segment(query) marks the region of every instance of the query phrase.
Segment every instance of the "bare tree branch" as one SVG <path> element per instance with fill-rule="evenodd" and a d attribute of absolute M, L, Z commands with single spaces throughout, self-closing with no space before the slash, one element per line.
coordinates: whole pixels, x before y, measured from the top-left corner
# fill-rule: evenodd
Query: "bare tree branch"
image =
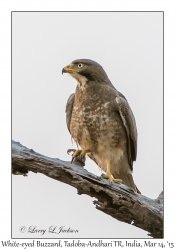
<path fill-rule="evenodd" d="M 140 228 L 147 231 L 152 238 L 163 238 L 163 192 L 159 195 L 157 199 L 151 199 L 136 193 L 128 187 L 119 183 L 114 183 L 110 184 L 109 181 L 96 176 L 90 173 L 81 166 L 76 165 L 69 162 L 62 161 L 56 158 L 51 158 L 37 153 L 33 150 L 23 146 L 18 142 L 12 141 L 12 173 L 15 174 L 27 175 L 29 171 L 41 173 L 49 177 L 70 185 L 74 187 L 78 190 L 78 194 L 85 194 L 97 198 L 94 202 L 97 209 L 113 217 L 118 220 Z"/>

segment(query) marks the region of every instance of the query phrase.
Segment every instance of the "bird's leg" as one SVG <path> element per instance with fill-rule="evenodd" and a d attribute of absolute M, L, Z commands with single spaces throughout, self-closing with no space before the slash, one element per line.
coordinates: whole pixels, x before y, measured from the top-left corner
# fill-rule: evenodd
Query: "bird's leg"
<path fill-rule="evenodd" d="M 114 179 L 112 175 L 111 176 L 110 165 L 110 160 L 108 160 L 106 161 L 107 165 L 107 169 L 105 175 L 103 175 L 103 178 L 109 179 L 110 182 L 114 182 L 112 181 L 122 183 L 122 180 L 120 179 Z"/>
<path fill-rule="evenodd" d="M 109 179 L 110 183 L 111 182 L 113 181 L 113 177 L 111 176 L 110 169 L 110 160 L 108 160 L 106 161 L 107 165 L 107 169 L 105 175 L 103 175 L 103 178 L 108 179 Z"/>
<path fill-rule="evenodd" d="M 83 157 L 84 159 L 87 152 L 88 154 L 89 150 L 75 150 L 72 156 L 72 162 L 74 159 L 75 158 L 78 156 L 80 156 L 81 160 L 83 160 Z"/>
<path fill-rule="evenodd" d="M 89 151 L 90 153 L 90 150 L 81 150 L 69 149 L 68 148 L 67 153 L 73 152 L 72 157 L 72 159 L 71 164 L 75 158 L 80 157 L 80 159 L 83 163 L 84 162 L 85 156 Z"/>

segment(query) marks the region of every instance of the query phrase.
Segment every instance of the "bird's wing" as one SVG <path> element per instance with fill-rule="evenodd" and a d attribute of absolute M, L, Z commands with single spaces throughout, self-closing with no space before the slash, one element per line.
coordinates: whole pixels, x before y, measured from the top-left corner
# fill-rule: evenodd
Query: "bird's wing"
<path fill-rule="evenodd" d="M 130 107 L 125 97 L 119 92 L 118 91 L 119 95 L 116 99 L 117 106 L 116 104 L 116 106 L 122 120 L 122 121 L 127 133 L 128 149 L 128 157 L 129 163 L 132 170 L 133 163 L 136 159 L 137 153 L 137 133 L 136 122 L 134 116 Z"/>
<path fill-rule="evenodd" d="M 66 119 L 67 127 L 70 133 L 70 125 L 72 113 L 74 103 L 75 95 L 74 93 L 70 95 L 67 101 L 66 108 Z"/>

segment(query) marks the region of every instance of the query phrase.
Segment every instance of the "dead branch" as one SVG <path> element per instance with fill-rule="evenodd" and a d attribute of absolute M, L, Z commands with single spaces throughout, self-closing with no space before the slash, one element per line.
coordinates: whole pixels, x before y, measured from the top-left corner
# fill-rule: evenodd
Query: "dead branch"
<path fill-rule="evenodd" d="M 49 177 L 70 185 L 78 189 L 78 195 L 85 194 L 98 199 L 94 202 L 96 209 L 100 210 L 118 220 L 140 228 L 148 232 L 151 237 L 156 238 L 163 238 L 163 192 L 159 195 L 157 199 L 152 199 L 136 193 L 128 187 L 119 183 L 114 183 L 110 184 L 108 180 L 103 179 L 90 173 L 81 166 L 80 166 L 66 162 L 56 158 L 50 158 L 35 152 L 35 151 L 22 145 L 18 142 L 12 141 L 12 172 L 14 175 L 18 174 L 26 176 L 29 171 L 36 173 L 41 173 Z"/>

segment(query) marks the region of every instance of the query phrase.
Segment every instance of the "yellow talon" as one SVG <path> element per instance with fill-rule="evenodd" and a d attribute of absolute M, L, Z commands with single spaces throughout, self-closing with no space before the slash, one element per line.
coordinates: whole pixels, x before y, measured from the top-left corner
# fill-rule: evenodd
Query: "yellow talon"
<path fill-rule="evenodd" d="M 78 155 L 82 154 L 82 152 L 81 154 L 82 150 L 75 150 L 73 154 L 72 155 L 73 158 L 77 157 Z"/>
<path fill-rule="evenodd" d="M 106 173 L 107 174 L 103 175 L 103 178 L 109 179 L 110 182 L 114 182 L 112 181 L 122 183 L 122 180 L 120 179 L 114 179 L 112 175 L 111 176 L 110 167 L 110 160 L 105 161 L 107 162 L 107 168 Z"/>
<path fill-rule="evenodd" d="M 106 174 L 102 176 L 104 177 L 102 178 L 109 179 L 110 182 L 112 182 L 114 178 L 111 176 L 113 175 L 111 175 L 106 172 Z"/>
<path fill-rule="evenodd" d="M 114 179 L 113 177 L 113 182 L 123 183 L 122 179 Z"/>
<path fill-rule="evenodd" d="M 72 157 L 72 159 L 71 164 L 73 162 L 74 158 L 78 157 L 79 155 L 82 161 L 84 157 L 85 157 L 86 153 L 90 152 L 90 150 L 81 150 L 69 149 L 68 148 L 67 153 L 73 152 Z"/>

